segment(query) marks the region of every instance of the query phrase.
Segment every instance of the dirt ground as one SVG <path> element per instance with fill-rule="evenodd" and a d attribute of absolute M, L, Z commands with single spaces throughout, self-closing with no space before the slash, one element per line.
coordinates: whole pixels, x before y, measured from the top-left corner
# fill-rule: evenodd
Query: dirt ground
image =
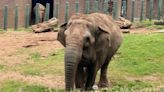
<path fill-rule="evenodd" d="M 41 54 L 42 57 L 45 57 L 55 49 L 60 49 L 64 47 L 56 40 L 57 38 L 57 32 L 50 32 L 37 34 L 30 32 L 21 32 L 11 31 L 9 32 L 4 32 L 0 33 L 0 64 L 4 65 L 8 67 L 11 67 L 15 65 L 20 64 L 25 60 L 28 58 L 28 54 L 22 54 L 18 56 L 14 54 L 18 52 L 18 49 L 28 48 L 29 49 L 32 51 L 32 50 L 37 51 Z M 5 72 L 0 72 L 0 82 L 1 82 L 8 79 L 23 81 L 33 84 L 34 83 L 48 87 L 53 88 L 62 88 L 64 84 L 64 76 L 54 76 L 56 77 L 50 75 L 44 76 L 25 76 L 20 73 L 16 71 L 9 71 Z"/>
<path fill-rule="evenodd" d="M 16 64 L 23 63 L 21 62 L 27 58 L 27 55 L 23 54 L 21 56 L 15 57 L 13 54 L 19 49 L 24 48 L 28 48 L 32 50 L 37 50 L 41 55 L 46 57 L 52 50 L 53 49 L 59 49 L 64 48 L 57 40 L 57 32 L 53 32 L 41 33 L 37 34 L 30 32 L 23 32 L 12 31 L 8 32 L 4 32 L 0 33 L 0 64 L 2 64 L 10 67 Z M 0 72 L 0 82 L 6 79 L 10 79 L 27 81 L 30 83 L 36 83 L 41 84 L 44 86 L 46 86 L 54 88 L 62 88 L 64 84 L 64 76 L 56 76 L 56 80 L 54 80 L 53 76 L 43 76 L 39 77 L 25 76 L 20 74 L 20 73 L 12 71 L 8 71 L 10 72 Z M 150 30 L 143 28 L 139 28 L 141 29 L 133 29 L 132 28 L 131 33 L 149 33 L 154 32 L 154 30 Z"/>

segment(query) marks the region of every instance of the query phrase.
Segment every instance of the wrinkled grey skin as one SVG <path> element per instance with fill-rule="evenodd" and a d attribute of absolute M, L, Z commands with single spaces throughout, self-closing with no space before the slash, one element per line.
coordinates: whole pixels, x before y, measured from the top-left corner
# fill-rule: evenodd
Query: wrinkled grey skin
<path fill-rule="evenodd" d="M 96 76 L 98 70 L 101 69 L 100 79 L 99 82 L 98 86 L 101 87 L 108 87 L 107 72 L 107 68 L 110 61 L 112 57 L 116 52 L 120 46 L 122 42 L 122 34 L 119 28 L 114 22 L 110 16 L 103 14 L 98 13 L 94 13 L 89 15 L 79 14 L 73 15 L 68 22 L 62 25 L 58 33 L 58 38 L 57 38 L 61 43 L 62 45 L 66 47 L 65 52 L 65 87 L 66 91 L 73 90 L 74 88 L 74 83 L 76 87 L 76 88 L 80 88 L 82 90 L 91 90 L 93 85 L 94 85 Z"/>

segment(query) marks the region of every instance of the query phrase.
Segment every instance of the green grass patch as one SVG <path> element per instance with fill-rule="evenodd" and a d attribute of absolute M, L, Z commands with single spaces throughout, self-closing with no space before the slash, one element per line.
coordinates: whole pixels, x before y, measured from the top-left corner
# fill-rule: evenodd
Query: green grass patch
<path fill-rule="evenodd" d="M 4 67 L 5 66 L 0 64 L 0 69 L 1 71 Z"/>
<path fill-rule="evenodd" d="M 117 86 L 129 88 L 142 88 L 149 87 L 152 85 L 157 85 L 164 84 L 164 79 L 162 78 L 164 75 L 164 34 L 155 33 L 153 34 L 130 34 L 124 35 L 124 40 L 122 45 L 118 52 L 120 53 L 115 56 L 109 66 L 109 73 L 108 73 L 110 81 L 114 84 L 113 87 L 117 87 Z M 129 79 L 132 78 L 142 78 L 145 76 L 153 76 L 155 75 L 158 77 L 157 80 L 153 81 L 148 81 L 144 82 L 141 80 L 136 81 L 135 79 Z"/>
<path fill-rule="evenodd" d="M 132 75 L 139 75 L 139 76 L 143 75 L 147 75 L 157 73 L 164 73 L 164 61 L 163 63 L 164 59 L 164 34 L 148 34 L 150 35 L 142 34 L 132 34 L 130 35 L 125 35 L 124 41 L 122 47 L 121 47 L 119 52 L 121 52 L 121 53 L 118 58 L 115 58 L 111 64 L 111 68 L 119 67 L 120 70 L 128 73 Z"/>
<path fill-rule="evenodd" d="M 2 83 L 0 83 L 1 87 L 0 85 L 0 92 L 57 92 L 55 91 L 61 92 L 65 92 L 63 90 L 57 89 L 58 90 L 54 89 L 53 89 L 39 85 L 31 84 L 33 85 L 28 84 L 24 82 L 17 81 L 13 81 L 7 80 L 9 81 L 5 81 Z"/>
<path fill-rule="evenodd" d="M 41 58 L 41 54 L 38 52 L 34 52 L 29 55 L 31 57 L 29 58 L 35 61 Z"/>
<path fill-rule="evenodd" d="M 23 83 L 21 83 L 17 81 L 12 81 L 8 80 L 6 81 L 2 81 L 4 82 L 0 83 L 0 92 L 20 92 L 20 90 L 26 85 Z"/>
<path fill-rule="evenodd" d="M 44 59 L 43 60 L 40 54 L 41 53 L 36 52 L 29 54 L 30 57 L 25 64 L 18 65 L 13 68 L 12 70 L 16 71 L 20 71 L 22 74 L 27 75 L 35 75 L 40 76 L 48 74 L 57 75 L 63 75 L 64 73 L 64 60 L 63 62 L 64 58 L 64 49 L 59 49 L 61 50 L 55 51 L 49 55 L 49 56 Z M 30 63 L 31 61 L 35 61 L 31 63 Z"/>
<path fill-rule="evenodd" d="M 162 25 L 154 25 L 154 21 L 144 20 L 146 21 L 138 22 L 138 21 L 134 23 L 136 26 L 140 28 L 141 27 L 145 27 L 151 29 L 164 29 L 164 26 Z"/>

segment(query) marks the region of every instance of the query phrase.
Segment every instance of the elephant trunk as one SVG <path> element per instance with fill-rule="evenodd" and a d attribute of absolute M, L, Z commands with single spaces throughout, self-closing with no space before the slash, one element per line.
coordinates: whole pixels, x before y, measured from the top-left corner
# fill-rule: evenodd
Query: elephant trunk
<path fill-rule="evenodd" d="M 75 75 L 77 68 L 78 63 L 80 58 L 81 58 L 80 55 L 81 57 L 80 52 L 80 48 L 79 48 L 76 46 L 66 46 L 65 57 L 65 89 L 68 90 L 73 90 L 75 81 Z"/>

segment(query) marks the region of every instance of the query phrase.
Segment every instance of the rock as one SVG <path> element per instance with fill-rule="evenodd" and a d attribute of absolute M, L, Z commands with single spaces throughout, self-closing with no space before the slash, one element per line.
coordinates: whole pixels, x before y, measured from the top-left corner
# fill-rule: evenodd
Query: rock
<path fill-rule="evenodd" d="M 121 29 L 128 29 L 132 26 L 132 22 L 131 22 L 128 20 L 122 17 L 119 17 L 118 20 L 115 21 Z"/>
<path fill-rule="evenodd" d="M 124 33 L 130 33 L 130 30 L 128 29 L 122 29 L 121 31 Z"/>

